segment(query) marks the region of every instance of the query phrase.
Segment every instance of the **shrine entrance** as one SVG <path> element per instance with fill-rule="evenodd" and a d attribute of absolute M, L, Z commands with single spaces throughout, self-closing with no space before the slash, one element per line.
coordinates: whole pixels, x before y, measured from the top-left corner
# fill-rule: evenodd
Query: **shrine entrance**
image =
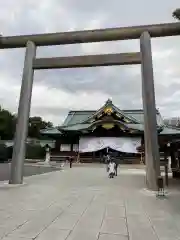
<path fill-rule="evenodd" d="M 95 152 L 104 149 L 112 149 L 119 152 L 136 153 L 138 153 L 137 149 L 141 144 L 141 139 L 136 137 L 132 138 L 128 137 L 81 137 L 79 141 L 79 152 Z"/>
<path fill-rule="evenodd" d="M 141 144 L 141 138 L 135 137 L 134 138 L 130 137 L 81 137 L 79 141 L 79 149 L 80 159 L 84 162 L 104 162 L 104 159 L 107 154 L 111 154 L 111 157 L 118 158 L 120 159 L 120 156 L 122 156 L 122 154 L 127 157 L 129 153 L 130 154 L 136 154 L 140 156 L 138 150 L 137 151 L 138 148 Z"/>

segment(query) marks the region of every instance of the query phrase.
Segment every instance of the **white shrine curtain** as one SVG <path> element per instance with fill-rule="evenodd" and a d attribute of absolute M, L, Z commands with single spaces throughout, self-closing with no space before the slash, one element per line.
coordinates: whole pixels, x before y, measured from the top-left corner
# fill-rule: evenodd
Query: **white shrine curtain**
<path fill-rule="evenodd" d="M 137 153 L 137 146 L 138 148 L 141 144 L 141 139 L 139 138 L 120 137 L 118 137 L 81 137 L 79 141 L 79 152 L 94 152 L 108 147 L 114 150 L 123 152 L 132 153 Z"/>
<path fill-rule="evenodd" d="M 78 152 L 79 150 L 79 144 L 73 144 L 73 150 L 74 152 Z"/>
<path fill-rule="evenodd" d="M 60 147 L 60 151 L 71 151 L 71 145 L 69 144 L 61 144 Z"/>

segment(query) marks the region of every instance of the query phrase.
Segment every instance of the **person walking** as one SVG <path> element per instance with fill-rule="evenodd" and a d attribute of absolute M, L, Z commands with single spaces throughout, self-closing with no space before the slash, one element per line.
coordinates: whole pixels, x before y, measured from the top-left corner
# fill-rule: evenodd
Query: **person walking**
<path fill-rule="evenodd" d="M 118 169 L 120 162 L 123 162 L 123 153 L 120 153 L 120 154 L 119 158 L 116 158 L 115 161 L 116 166 L 115 167 L 115 174 L 117 177 Z"/>
<path fill-rule="evenodd" d="M 115 161 L 114 163 L 111 159 L 110 162 L 108 166 L 108 171 L 109 175 L 108 173 L 109 177 L 110 178 L 114 178 L 115 174 L 115 164 L 116 166 Z"/>
<path fill-rule="evenodd" d="M 69 162 L 70 168 L 72 168 L 73 158 L 73 156 L 70 156 L 69 158 Z"/>
<path fill-rule="evenodd" d="M 119 162 L 117 158 L 114 159 L 115 165 L 115 176 L 117 176 L 118 166 L 119 166 Z"/>
<path fill-rule="evenodd" d="M 106 159 L 106 169 L 108 173 L 108 169 L 109 165 L 111 159 L 109 154 L 107 154 Z"/>

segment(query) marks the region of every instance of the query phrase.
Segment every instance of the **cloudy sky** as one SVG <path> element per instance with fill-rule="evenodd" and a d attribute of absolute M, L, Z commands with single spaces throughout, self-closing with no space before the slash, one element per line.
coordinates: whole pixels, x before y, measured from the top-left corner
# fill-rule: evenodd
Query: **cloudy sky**
<path fill-rule="evenodd" d="M 101 0 L 96 1 L 74 0 L 7 0 L 1 2 L 0 12 L 1 34 L 5 36 L 11 35 L 56 32 L 89 29 L 135 25 L 139 25 L 170 22 L 175 21 L 171 16 L 172 12 L 175 8 L 180 7 L 179 0 L 167 0 L 161 1 L 153 0 L 149 1 L 141 0 L 131 1 L 113 0 L 109 1 Z M 31 115 L 39 115 L 55 124 L 61 124 L 69 110 L 78 109 L 98 109 L 109 97 L 120 109 L 142 108 L 141 91 L 141 83 L 140 66 L 122 66 L 118 67 L 106 67 L 92 68 L 61 70 L 46 70 L 35 72 L 32 100 Z M 180 37 L 172 37 L 168 38 L 156 39 L 152 41 L 154 68 L 157 107 L 165 117 L 180 116 Z M 24 49 L 10 49 L 8 50 L 0 50 L 0 103 L 3 107 L 8 109 L 13 112 L 17 112 L 24 56 Z M 139 40 L 128 41 L 100 43 L 52 47 L 44 47 L 38 48 L 37 56 L 47 56 L 46 57 L 74 55 L 139 51 Z"/>

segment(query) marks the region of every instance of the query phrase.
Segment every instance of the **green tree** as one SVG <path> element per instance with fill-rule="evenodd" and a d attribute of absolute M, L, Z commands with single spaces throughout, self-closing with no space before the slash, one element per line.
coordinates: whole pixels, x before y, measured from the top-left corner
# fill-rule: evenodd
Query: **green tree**
<path fill-rule="evenodd" d="M 37 116 L 33 116 L 35 117 L 30 117 L 29 119 L 29 123 L 28 136 L 32 138 L 39 138 L 37 139 L 41 138 L 40 130 L 47 128 L 53 127 L 53 124 L 50 122 L 43 121 L 41 117 Z"/>
<path fill-rule="evenodd" d="M 0 105 L 0 139 L 5 140 L 11 140 L 14 138 L 14 134 L 16 129 L 16 126 L 17 116 L 13 114 L 9 111 L 5 109 L 3 109 Z M 50 127 L 53 127 L 53 125 L 51 122 L 47 122 L 43 120 L 40 116 L 36 116 L 34 117 L 30 117 L 29 120 L 28 132 L 28 136 L 32 138 L 41 138 L 40 130 Z"/>
<path fill-rule="evenodd" d="M 1 139 L 5 140 L 9 140 L 13 139 L 15 130 L 16 122 L 16 116 L 11 113 L 7 110 L 4 109 L 0 107 L 0 135 Z"/>
<path fill-rule="evenodd" d="M 172 14 L 172 15 L 175 19 L 180 20 L 180 8 L 178 8 L 174 10 Z"/>

